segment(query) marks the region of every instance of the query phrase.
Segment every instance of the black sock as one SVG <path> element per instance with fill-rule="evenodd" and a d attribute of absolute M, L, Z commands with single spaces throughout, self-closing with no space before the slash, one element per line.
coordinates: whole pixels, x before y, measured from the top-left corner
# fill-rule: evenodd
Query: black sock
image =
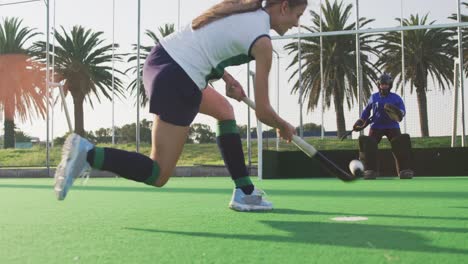
<path fill-rule="evenodd" d="M 88 152 L 87 159 L 88 163 L 95 169 L 103 170 L 113 172 L 125 178 L 150 185 L 154 185 L 159 175 L 159 165 L 155 161 L 144 155 L 139 153 L 110 148 L 102 148 L 96 147 Z"/>
<path fill-rule="evenodd" d="M 254 191 L 254 186 L 251 181 L 246 166 L 240 137 L 235 120 L 218 121 L 217 143 L 226 166 L 237 188 L 240 188 L 246 194 L 250 194 Z"/>

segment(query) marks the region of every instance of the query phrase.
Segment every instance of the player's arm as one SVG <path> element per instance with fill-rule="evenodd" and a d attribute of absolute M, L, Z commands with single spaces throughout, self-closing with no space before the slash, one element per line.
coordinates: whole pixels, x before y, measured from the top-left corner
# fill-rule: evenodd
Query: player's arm
<path fill-rule="evenodd" d="M 254 56 L 256 63 L 256 70 L 254 84 L 255 82 L 255 89 L 256 117 L 262 122 L 272 127 L 279 128 L 284 126 L 285 121 L 275 113 L 270 103 L 269 98 L 268 78 L 272 62 L 272 50 L 271 39 L 264 37 L 256 41 L 252 49 L 252 55 Z"/>
<path fill-rule="evenodd" d="M 368 101 L 368 103 L 361 114 L 360 119 L 363 119 L 361 120 L 365 121 L 369 119 L 372 108 L 373 101 L 372 99 L 372 95 L 371 97 Z"/>
<path fill-rule="evenodd" d="M 224 74 L 222 78 L 224 81 L 226 85 L 226 96 L 227 96 L 234 99 L 238 101 L 240 101 L 246 96 L 241 84 L 231 75 L 226 71 L 224 71 Z"/>
<path fill-rule="evenodd" d="M 272 107 L 269 100 L 269 88 L 268 79 L 272 61 L 272 47 L 271 40 L 267 37 L 262 37 L 256 41 L 252 49 L 251 53 L 256 62 L 255 87 L 256 117 L 263 123 L 269 126 L 279 129 L 282 137 L 290 141 L 295 131 L 294 127 L 284 120 L 278 115 L 276 113 Z"/>
<path fill-rule="evenodd" d="M 372 120 L 369 120 L 370 114 L 372 107 L 372 97 L 371 97 L 368 102 L 368 103 L 361 114 L 360 118 L 357 120 L 353 126 L 353 130 L 356 131 L 360 131 L 364 129 L 368 124 Z"/>

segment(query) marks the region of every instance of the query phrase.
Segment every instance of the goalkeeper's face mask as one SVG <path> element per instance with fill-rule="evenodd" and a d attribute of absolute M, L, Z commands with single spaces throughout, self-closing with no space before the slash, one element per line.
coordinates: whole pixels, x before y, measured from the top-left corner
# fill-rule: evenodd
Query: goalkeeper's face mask
<path fill-rule="evenodd" d="M 390 90 L 390 85 L 386 83 L 383 83 L 379 85 L 379 92 L 381 96 L 387 96 L 389 94 Z"/>

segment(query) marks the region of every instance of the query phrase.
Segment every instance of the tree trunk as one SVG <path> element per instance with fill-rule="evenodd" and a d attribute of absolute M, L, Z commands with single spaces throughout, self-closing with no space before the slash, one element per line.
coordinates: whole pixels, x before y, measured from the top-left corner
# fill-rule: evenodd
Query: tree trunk
<path fill-rule="evenodd" d="M 6 104 L 4 107 L 4 119 L 5 117 L 4 124 L 4 147 L 5 149 L 10 148 L 14 148 L 15 146 L 15 133 L 14 128 L 15 130 L 14 117 L 14 108 L 12 105 Z"/>
<path fill-rule="evenodd" d="M 74 108 L 74 132 L 81 136 L 85 136 L 84 123 L 84 114 L 83 110 L 84 96 L 73 96 Z"/>
<path fill-rule="evenodd" d="M 429 137 L 428 123 L 427 102 L 427 96 L 424 87 L 416 87 L 417 98 L 418 104 L 419 113 L 420 121 L 421 136 L 424 137 Z"/>
<path fill-rule="evenodd" d="M 15 126 L 14 124 L 14 120 L 9 120 L 5 119 L 4 122 L 4 148 L 6 149 L 11 148 L 15 148 L 15 135 L 14 130 Z"/>
<path fill-rule="evenodd" d="M 346 133 L 345 120 L 344 113 L 342 96 L 340 95 L 339 91 L 335 91 L 333 98 L 335 107 L 336 114 L 337 130 L 337 137 L 339 138 Z"/>

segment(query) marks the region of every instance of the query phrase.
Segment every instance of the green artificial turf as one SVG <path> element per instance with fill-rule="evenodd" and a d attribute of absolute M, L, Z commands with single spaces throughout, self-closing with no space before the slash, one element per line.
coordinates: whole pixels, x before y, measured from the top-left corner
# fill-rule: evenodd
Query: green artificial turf
<path fill-rule="evenodd" d="M 92 179 L 84 186 L 77 181 L 65 201 L 56 202 L 52 188 L 52 179 L 0 179 L 0 263 L 238 263 L 465 263 L 468 257 L 468 178 L 416 178 L 412 180 L 384 179 L 346 183 L 330 179 L 278 180 L 253 181 L 265 190 L 275 205 L 275 210 L 269 213 L 239 213 L 227 209 L 233 185 L 229 178 L 173 178 L 162 190 L 118 178 Z M 330 219 L 339 216 L 364 216 L 369 220 L 361 222 L 335 222 Z"/>

